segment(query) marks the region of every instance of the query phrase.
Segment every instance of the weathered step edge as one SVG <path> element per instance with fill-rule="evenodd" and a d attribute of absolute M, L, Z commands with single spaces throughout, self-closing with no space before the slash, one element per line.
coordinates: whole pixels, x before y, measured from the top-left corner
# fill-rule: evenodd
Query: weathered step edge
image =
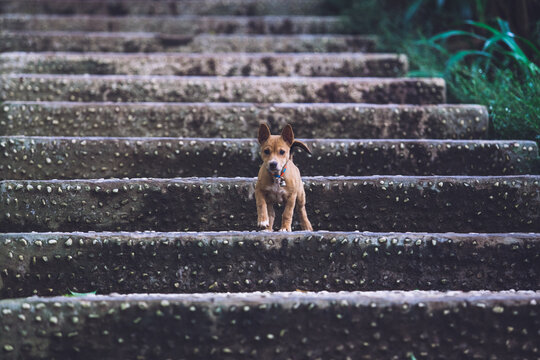
<path fill-rule="evenodd" d="M 462 234 L 319 232 L 277 233 L 243 232 L 201 233 L 123 233 L 20 233 L 0 234 L 0 298 L 61 295 L 74 291 L 83 293 L 95 291 L 99 294 L 151 292 L 156 293 L 240 292 L 261 291 L 316 291 L 435 290 L 540 290 L 540 234 Z"/>
<path fill-rule="evenodd" d="M 208 0 L 204 1 L 198 0 L 170 0 L 149 2 L 144 0 L 94 0 L 90 1 L 70 0 L 49 0 L 45 2 L 41 0 L 0 0 L 0 13 L 56 14 L 67 15 L 83 14 L 120 16 L 135 15 L 238 15 L 242 16 L 265 15 L 328 15 L 323 0 L 229 0 L 225 1 Z"/>
<path fill-rule="evenodd" d="M 335 78 L 281 77 L 207 77 L 103 75 L 49 75 L 27 74 L 0 75 L 0 101 L 10 100 L 85 101 L 101 101 L 130 102 L 153 101 L 176 102 L 247 102 L 264 103 L 275 102 L 306 103 L 323 102 L 327 103 L 424 104 L 433 104 L 444 103 L 446 98 L 446 87 L 444 79 L 438 78 Z"/>
<path fill-rule="evenodd" d="M 517 359 L 534 358 L 538 355 L 537 333 L 540 328 L 540 292 L 454 292 L 444 293 L 415 291 L 411 292 L 314 293 L 277 293 L 166 295 L 161 294 L 147 295 L 31 298 L 0 301 L 0 321 L 3 325 L 2 348 L 4 359 L 48 357 L 87 359 L 107 359 L 130 358 L 148 359 L 217 357 L 227 359 L 251 357 L 259 359 L 287 359 L 293 356 L 306 359 L 347 357 L 360 359 L 416 357 L 420 359 L 493 358 Z"/>
<path fill-rule="evenodd" d="M 115 178 L 141 178 L 204 177 L 219 176 L 223 177 L 250 176 L 257 174 L 261 164 L 259 143 L 253 139 L 178 138 L 50 137 L 0 137 L 0 180 L 25 180 Z M 301 150 L 295 152 L 294 160 L 304 176 L 429 175 L 506 175 L 539 174 L 540 160 L 536 143 L 532 141 L 467 141 L 445 140 L 393 140 L 303 139 L 311 150 L 312 156 Z"/>
<path fill-rule="evenodd" d="M 330 16 L 183 16 L 131 16 L 127 17 L 74 15 L 70 16 L 9 14 L 0 17 L 0 29 L 11 31 L 75 31 L 98 32 L 152 32 L 182 35 L 195 35 L 204 33 L 219 34 L 341 34 L 348 32 L 342 18 Z"/>
<path fill-rule="evenodd" d="M 25 51 L 35 52 L 48 51 L 95 52 L 126 52 L 130 53 L 143 52 L 149 53 L 160 52 L 214 53 L 233 52 L 279 52 L 283 53 L 302 52 L 370 52 L 375 49 L 377 37 L 368 35 L 312 35 L 308 34 L 292 35 L 219 35 L 204 34 L 198 35 L 184 35 L 153 33 L 111 32 L 62 32 L 58 31 L 40 32 L 16 32 L 0 31 L 0 52 Z"/>
<path fill-rule="evenodd" d="M 52 231 L 131 231 L 142 230 L 179 231 L 253 230 L 256 222 L 254 191 L 255 178 L 176 178 L 163 179 L 0 181 L 0 199 L 4 213 L 0 215 L 0 227 L 5 232 Z M 370 177 L 303 177 L 307 198 L 307 211 L 315 230 L 423 231 L 428 232 L 540 232 L 540 176 L 468 177 L 439 177 L 374 176 Z"/>
<path fill-rule="evenodd" d="M 3 103 L 0 112 L 0 135 L 113 136 L 150 136 L 189 137 L 198 136 L 222 138 L 242 138 L 255 136 L 260 122 L 268 122 L 273 133 L 277 133 L 288 123 L 293 124 L 296 136 L 307 138 L 376 138 L 486 139 L 488 134 L 488 113 L 486 107 L 475 105 L 437 105 L 431 106 L 352 104 L 284 104 L 222 103 L 102 103 L 48 102 L 18 102 L 8 101 Z"/>
<path fill-rule="evenodd" d="M 148 75 L 259 76 L 358 77 L 391 77 L 404 75 L 409 67 L 406 55 L 394 54 L 334 53 L 330 54 L 316 53 L 289 54 L 259 53 L 254 54 L 244 53 L 203 54 L 163 53 L 144 54 L 94 53 L 17 53 L 0 53 L 0 73 L 82 74 L 117 75 Z"/>

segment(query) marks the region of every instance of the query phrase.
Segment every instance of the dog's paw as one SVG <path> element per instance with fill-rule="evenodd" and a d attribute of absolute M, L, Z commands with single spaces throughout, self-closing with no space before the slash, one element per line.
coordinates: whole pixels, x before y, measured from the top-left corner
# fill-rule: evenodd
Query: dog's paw
<path fill-rule="evenodd" d="M 259 221 L 258 224 L 259 229 L 266 230 L 270 230 L 268 229 L 269 227 L 269 221 L 267 220 L 265 221 Z"/>
<path fill-rule="evenodd" d="M 278 231 L 281 232 L 289 232 L 292 230 L 290 229 L 282 228 Z"/>

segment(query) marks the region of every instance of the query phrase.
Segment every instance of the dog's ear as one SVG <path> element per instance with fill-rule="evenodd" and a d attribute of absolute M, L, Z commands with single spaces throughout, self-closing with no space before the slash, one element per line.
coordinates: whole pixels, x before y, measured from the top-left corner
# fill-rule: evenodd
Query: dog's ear
<path fill-rule="evenodd" d="M 297 140 L 294 140 L 292 145 L 291 146 L 291 151 L 293 147 L 299 147 L 301 148 L 308 153 L 311 154 L 311 152 L 309 148 L 306 144 L 301 141 Z"/>
<path fill-rule="evenodd" d="M 286 143 L 291 147 L 293 146 L 294 140 L 294 135 L 292 127 L 290 124 L 287 124 L 282 131 L 281 136 Z"/>
<path fill-rule="evenodd" d="M 259 144 L 262 144 L 267 141 L 271 134 L 268 125 L 264 123 L 261 123 L 259 128 L 258 135 L 258 140 Z"/>

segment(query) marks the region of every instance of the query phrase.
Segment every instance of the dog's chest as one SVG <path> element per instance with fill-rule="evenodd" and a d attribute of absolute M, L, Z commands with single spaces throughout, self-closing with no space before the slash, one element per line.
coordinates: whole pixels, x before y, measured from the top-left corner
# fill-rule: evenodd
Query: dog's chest
<path fill-rule="evenodd" d="M 279 183 L 276 182 L 271 185 L 265 187 L 265 191 L 266 195 L 268 201 L 275 203 L 282 203 L 286 200 L 287 196 L 287 193 L 284 187 L 280 186 Z"/>

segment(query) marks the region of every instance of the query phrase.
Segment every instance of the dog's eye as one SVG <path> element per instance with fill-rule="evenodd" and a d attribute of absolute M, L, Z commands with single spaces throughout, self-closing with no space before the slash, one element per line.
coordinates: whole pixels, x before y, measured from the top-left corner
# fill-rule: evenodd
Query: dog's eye
<path fill-rule="evenodd" d="M 267 150 L 264 150 L 264 153 L 268 155 L 270 154 L 270 150 L 269 149 L 265 149 Z"/>
<path fill-rule="evenodd" d="M 283 155 L 285 154 L 285 151 L 284 150 L 280 150 L 280 154 Z"/>

